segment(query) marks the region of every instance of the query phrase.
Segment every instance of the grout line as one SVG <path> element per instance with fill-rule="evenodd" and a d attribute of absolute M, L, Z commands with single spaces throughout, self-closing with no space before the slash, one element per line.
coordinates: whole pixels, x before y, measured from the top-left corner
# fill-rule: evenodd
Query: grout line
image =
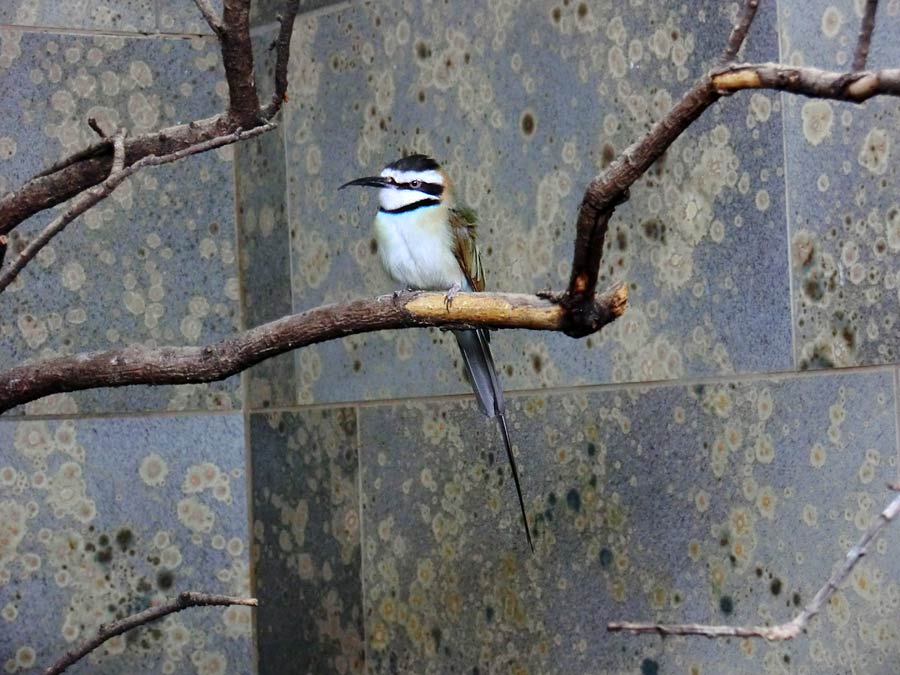
<path fill-rule="evenodd" d="M 797 320 L 797 303 L 795 299 L 793 255 L 792 255 L 790 193 L 788 175 L 789 170 L 787 140 L 787 103 L 788 93 L 780 92 L 782 128 L 781 132 L 782 140 L 783 163 L 784 205 L 789 303 L 790 333 L 790 362 L 794 369 L 798 369 L 798 349 L 796 332 Z M 785 58 L 783 40 L 781 0 L 776 1 L 776 27 L 778 43 L 778 56 L 779 62 L 783 63 Z"/>
<path fill-rule="evenodd" d="M 897 451 L 897 469 L 896 480 L 900 482 L 900 366 L 895 367 L 894 388 L 895 410 L 895 424 Z"/>
<path fill-rule="evenodd" d="M 251 415 L 245 400 L 243 407 L 243 420 L 245 483 L 247 532 L 247 540 L 248 569 L 250 597 L 258 598 L 257 577 L 257 571 L 254 562 L 256 547 L 254 532 L 255 508 L 252 451 L 250 431 L 250 419 Z M 253 662 L 253 673 L 259 673 L 259 631 L 258 627 L 259 609 L 258 606 L 251 614 L 251 654 Z"/>
<path fill-rule="evenodd" d="M 162 32 L 155 29 L 147 31 L 124 31 L 109 29 L 76 28 L 65 26 L 42 26 L 7 24 L 0 23 L 0 30 L 7 30 L 28 33 L 58 35 L 66 35 L 86 37 L 116 37 L 140 39 L 156 39 L 160 38 L 173 39 L 193 39 L 197 38 L 214 39 L 213 34 L 184 32 Z"/>
<path fill-rule="evenodd" d="M 344 0 L 340 2 L 336 2 L 321 6 L 306 12 L 298 13 L 297 19 L 309 17 L 312 18 L 317 18 L 321 16 L 339 12 L 351 8 L 353 4 L 352 0 Z"/>
<path fill-rule="evenodd" d="M 369 664 L 369 658 L 367 634 L 367 613 L 366 608 L 368 603 L 366 584 L 366 567 L 367 569 L 365 550 L 363 502 L 364 498 L 363 485 L 362 443 L 361 424 L 361 406 L 354 406 L 354 413 L 356 420 L 356 436 L 357 454 L 359 526 L 360 558 L 360 587 L 361 597 L 360 602 L 364 668 Z"/>
<path fill-rule="evenodd" d="M 678 379 L 571 385 L 539 388 L 508 389 L 504 391 L 506 398 L 521 398 L 537 395 L 586 394 L 621 391 L 688 387 L 697 385 L 784 381 L 840 375 L 870 374 L 888 371 L 893 372 L 894 364 L 877 365 L 800 371 L 776 371 L 756 373 L 709 375 Z M 357 400 L 331 401 L 280 407 L 253 409 L 253 412 L 285 412 L 303 410 L 331 409 L 345 407 L 369 408 L 407 403 L 467 401 L 475 399 L 472 393 L 451 393 L 446 394 Z"/>
<path fill-rule="evenodd" d="M 761 382 L 777 382 L 833 376 L 876 374 L 886 372 L 894 374 L 897 368 L 893 363 L 852 367 L 798 371 L 776 371 L 755 373 L 711 375 L 680 379 L 568 385 L 542 388 L 509 389 L 505 391 L 506 398 L 520 398 L 537 395 L 586 394 L 607 392 L 687 387 L 698 385 Z M 361 409 L 406 403 L 468 401 L 475 397 L 470 393 L 447 394 L 358 400 L 330 401 L 316 403 L 258 408 L 247 406 L 250 414 L 357 407 Z M 242 414 L 242 407 L 224 410 L 207 410 L 195 409 L 175 411 L 109 412 L 62 414 L 48 414 L 0 416 L 0 423 L 45 420 L 148 417 L 167 417 Z"/>
<path fill-rule="evenodd" d="M 153 418 L 199 416 L 216 416 L 239 415 L 243 413 L 243 408 L 232 408 L 220 410 L 210 410 L 196 409 L 174 410 L 124 411 L 110 411 L 58 414 L 21 414 L 4 416 L 0 415 L 0 424 L 7 422 L 12 423 L 47 420 L 48 421 L 73 419 L 71 420 L 138 418 Z M 148 385 L 134 385 L 138 386 L 150 386 Z"/>
<path fill-rule="evenodd" d="M 296 310 L 293 281 L 294 275 L 294 253 L 292 244 L 293 240 L 291 235 L 292 225 L 291 191 L 288 170 L 288 131 L 290 130 L 293 116 L 291 112 L 292 108 L 291 98 L 283 104 L 281 112 L 282 118 L 280 129 L 282 137 L 282 153 L 284 173 L 283 195 L 284 211 L 284 219 L 286 226 L 286 231 L 288 259 L 288 284 L 290 299 L 290 309 L 293 314 Z M 299 397 L 298 382 L 298 355 L 295 350 L 291 355 L 291 381 L 292 399 L 295 405 L 298 404 Z M 289 60 L 288 80 L 290 80 L 290 62 Z"/>

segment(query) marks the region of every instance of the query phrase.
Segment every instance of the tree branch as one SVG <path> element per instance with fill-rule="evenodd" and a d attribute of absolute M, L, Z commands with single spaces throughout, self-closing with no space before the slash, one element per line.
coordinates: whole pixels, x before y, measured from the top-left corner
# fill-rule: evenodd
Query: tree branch
<path fill-rule="evenodd" d="M 849 101 L 860 103 L 876 95 L 900 96 L 900 69 L 844 73 L 763 63 L 728 65 L 705 76 L 694 84 L 662 119 L 655 123 L 644 137 L 630 146 L 599 176 L 590 183 L 581 202 L 577 221 L 573 264 L 568 288 L 559 301 L 572 315 L 576 321 L 585 321 L 584 331 L 590 332 L 590 303 L 595 291 L 608 223 L 616 207 L 628 199 L 628 190 L 668 149 L 674 141 L 720 97 L 745 89 L 775 89 L 805 96 Z"/>
<path fill-rule="evenodd" d="M 756 14 L 758 8 L 759 0 L 746 0 L 742 13 L 737 24 L 735 25 L 729 38 L 728 44 L 720 60 L 720 64 L 726 64 L 734 60 L 746 38 Z"/>
<path fill-rule="evenodd" d="M 282 318 L 203 347 L 128 348 L 48 359 L 0 372 L 0 412 L 51 394 L 103 387 L 114 387 L 138 384 L 176 384 L 210 382 L 224 379 L 264 360 L 294 349 L 350 335 L 380 330 L 419 327 L 468 328 L 526 328 L 534 330 L 566 331 L 571 326 L 571 318 L 563 307 L 532 295 L 488 293 L 459 293 L 448 311 L 443 293 L 406 292 L 370 299 L 360 299 L 337 305 L 327 305 Z M 627 286 L 618 283 L 596 298 L 597 329 L 612 322 L 626 310 Z"/>
<path fill-rule="evenodd" d="M 242 598 L 193 592 L 183 592 L 174 599 L 163 604 L 151 607 L 143 611 L 108 624 L 101 625 L 97 635 L 68 652 L 59 660 L 44 671 L 44 675 L 58 675 L 111 638 L 174 613 L 196 606 L 229 606 L 238 605 L 255 607 L 259 605 L 255 598 Z"/>
<path fill-rule="evenodd" d="M 669 635 L 699 635 L 707 637 L 734 637 L 761 638 L 771 641 L 785 641 L 798 636 L 806 627 L 809 622 L 822 608 L 835 592 L 846 580 L 860 560 L 865 556 L 872 543 L 900 512 L 900 494 L 888 505 L 864 534 L 859 541 L 848 553 L 843 563 L 798 615 L 789 622 L 773 626 L 754 626 L 734 627 L 718 625 L 686 624 L 664 624 L 616 622 L 609 622 L 606 629 L 611 632 L 654 633 L 664 636 Z"/>
<path fill-rule="evenodd" d="M 223 31 L 223 27 L 214 9 L 208 0 L 195 0 L 193 1 L 211 29 L 216 35 L 221 37 Z"/>
<path fill-rule="evenodd" d="M 192 145 L 162 156 L 149 155 L 123 169 L 125 150 L 123 131 L 116 134 L 114 141 L 115 152 L 112 163 L 112 173 L 99 185 L 82 192 L 68 209 L 46 226 L 42 232 L 23 249 L 19 255 L 0 275 L 0 294 L 4 291 L 14 280 L 22 269 L 27 265 L 52 238 L 58 234 L 74 220 L 101 201 L 105 199 L 125 180 L 144 167 L 157 166 L 175 161 L 191 155 L 200 153 L 264 133 L 278 125 L 267 123 L 246 132 L 238 130 L 231 134 L 220 136 Z"/>
<path fill-rule="evenodd" d="M 224 0 L 223 15 L 223 27 L 218 33 L 229 92 L 228 118 L 236 125 L 246 128 L 251 128 L 257 125 L 261 119 L 259 102 L 253 67 L 252 46 L 250 36 L 250 0 Z"/>
<path fill-rule="evenodd" d="M 287 0 L 283 15 L 279 16 L 280 28 L 278 37 L 273 47 L 276 51 L 275 82 L 275 90 L 271 101 L 264 109 L 264 116 L 268 119 L 272 119 L 287 99 L 288 78 L 287 69 L 290 53 L 290 46 L 295 19 L 299 8 L 299 0 Z"/>
<path fill-rule="evenodd" d="M 900 96 L 900 69 L 890 69 L 842 73 L 807 67 L 794 67 L 773 63 L 756 64 L 734 64 L 714 73 L 712 77 L 712 85 L 719 94 L 726 95 L 745 89 L 772 89 L 815 98 L 821 98 L 861 103 L 876 95 Z"/>
<path fill-rule="evenodd" d="M 867 0 L 862 18 L 855 52 L 851 68 L 854 71 L 859 71 L 865 69 L 875 26 L 875 17 L 877 9 L 878 0 Z"/>

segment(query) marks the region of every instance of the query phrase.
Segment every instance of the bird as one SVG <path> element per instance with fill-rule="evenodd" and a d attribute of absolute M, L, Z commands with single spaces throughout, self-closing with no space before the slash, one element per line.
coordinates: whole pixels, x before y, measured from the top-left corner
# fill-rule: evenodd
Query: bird
<path fill-rule="evenodd" d="M 411 290 L 445 291 L 448 309 L 458 291 L 479 292 L 485 289 L 484 269 L 476 241 L 477 219 L 475 212 L 457 201 L 448 176 L 435 159 L 423 154 L 410 154 L 386 165 L 379 175 L 354 179 L 340 186 L 338 190 L 353 186 L 378 188 L 379 208 L 374 221 L 374 230 L 379 254 L 384 268 L 393 279 Z M 528 545 L 534 551 L 520 480 L 510 440 L 503 393 L 491 353 L 489 332 L 484 329 L 452 330 L 458 344 L 480 411 L 489 418 L 497 418 L 516 489 Z"/>

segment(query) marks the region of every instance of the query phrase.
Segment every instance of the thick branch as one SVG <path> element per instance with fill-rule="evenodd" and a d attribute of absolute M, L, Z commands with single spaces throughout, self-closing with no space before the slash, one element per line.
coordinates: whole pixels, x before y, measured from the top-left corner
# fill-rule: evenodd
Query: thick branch
<path fill-rule="evenodd" d="M 245 128 L 252 128 L 260 122 L 259 101 L 255 81 L 250 33 L 250 0 L 224 0 L 223 15 L 223 27 L 219 34 L 223 60 L 229 91 L 229 104 L 228 117 L 234 123 Z"/>
<path fill-rule="evenodd" d="M 151 607 L 141 612 L 101 626 L 97 635 L 68 652 L 58 661 L 44 671 L 44 675 L 58 675 L 111 638 L 174 613 L 196 606 L 226 606 L 239 605 L 255 607 L 259 604 L 255 598 L 242 598 L 220 595 L 214 595 L 195 592 L 183 592 L 176 598 L 164 604 Z"/>
<path fill-rule="evenodd" d="M 23 269 L 53 237 L 58 234 L 74 220 L 98 203 L 106 198 L 124 181 L 142 168 L 149 166 L 157 166 L 175 161 L 193 154 L 197 154 L 264 133 L 275 127 L 271 122 L 244 133 L 240 130 L 224 136 L 218 136 L 206 141 L 192 145 L 163 156 L 149 155 L 131 165 L 123 168 L 124 156 L 124 136 L 121 132 L 116 135 L 114 142 L 115 151 L 112 166 L 113 171 L 104 182 L 81 193 L 67 210 L 48 224 L 40 234 L 25 247 L 19 255 L 0 275 L 0 294 L 6 289 Z"/>
<path fill-rule="evenodd" d="M 445 295 L 440 293 L 409 293 L 356 300 L 344 304 L 323 306 L 265 324 L 204 347 L 162 347 L 150 349 L 135 347 L 49 359 L 0 372 L 0 412 L 51 394 L 95 388 L 143 384 L 175 384 L 209 382 L 224 379 L 264 360 L 294 349 L 350 335 L 378 330 L 417 327 L 463 328 L 476 326 L 488 328 L 524 328 L 536 330 L 568 331 L 573 321 L 563 307 L 528 294 L 459 293 L 448 310 L 444 306 Z M 627 286 L 619 283 L 596 298 L 597 330 L 614 320 L 624 312 L 627 302 Z"/>
<path fill-rule="evenodd" d="M 863 70 L 866 66 L 868 56 L 875 25 L 875 17 L 877 9 L 878 0 L 867 0 L 861 22 L 859 35 L 852 65 L 852 71 L 858 71 Z"/>
<path fill-rule="evenodd" d="M 889 503 L 876 520 L 863 535 L 859 542 L 849 551 L 843 563 L 832 575 L 826 583 L 805 607 L 802 612 L 789 622 L 773 626 L 756 626 L 734 627 L 717 625 L 683 624 L 624 623 L 614 622 L 608 623 L 607 628 L 609 632 L 652 633 L 663 635 L 699 635 L 707 637 L 737 637 L 760 638 L 772 641 L 783 641 L 795 638 L 805 629 L 811 619 L 818 613 L 840 586 L 844 583 L 860 560 L 865 556 L 872 543 L 900 512 L 900 494 Z"/>
<path fill-rule="evenodd" d="M 721 64 L 729 63 L 735 59 L 741 47 L 744 42 L 755 17 L 758 8 L 759 0 L 746 0 L 744 7 L 738 22 L 734 27 L 730 36 L 728 44 L 721 58 Z"/>
<path fill-rule="evenodd" d="M 713 88 L 723 95 L 746 89 L 773 89 L 809 97 L 822 98 L 860 103 L 876 95 L 900 96 L 900 69 L 890 69 L 842 73 L 807 67 L 794 67 L 773 63 L 757 64 L 735 64 L 715 73 L 712 77 Z"/>
<path fill-rule="evenodd" d="M 299 5 L 299 0 L 287 0 L 284 13 L 279 19 L 280 23 L 280 30 L 276 41 L 273 47 L 276 51 L 275 82 L 275 89 L 271 102 L 264 108 L 264 116 L 270 120 L 280 109 L 283 103 L 287 99 L 288 77 L 287 69 L 290 53 L 290 46 L 294 24 Z"/>

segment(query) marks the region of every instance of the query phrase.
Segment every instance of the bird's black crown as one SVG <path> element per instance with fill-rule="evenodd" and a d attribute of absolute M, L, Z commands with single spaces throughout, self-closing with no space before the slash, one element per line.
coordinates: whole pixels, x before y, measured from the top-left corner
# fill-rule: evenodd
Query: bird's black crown
<path fill-rule="evenodd" d="M 435 160 L 428 156 L 423 154 L 413 154 L 401 158 L 387 165 L 386 168 L 403 172 L 422 172 L 432 170 L 437 170 L 441 167 Z"/>

